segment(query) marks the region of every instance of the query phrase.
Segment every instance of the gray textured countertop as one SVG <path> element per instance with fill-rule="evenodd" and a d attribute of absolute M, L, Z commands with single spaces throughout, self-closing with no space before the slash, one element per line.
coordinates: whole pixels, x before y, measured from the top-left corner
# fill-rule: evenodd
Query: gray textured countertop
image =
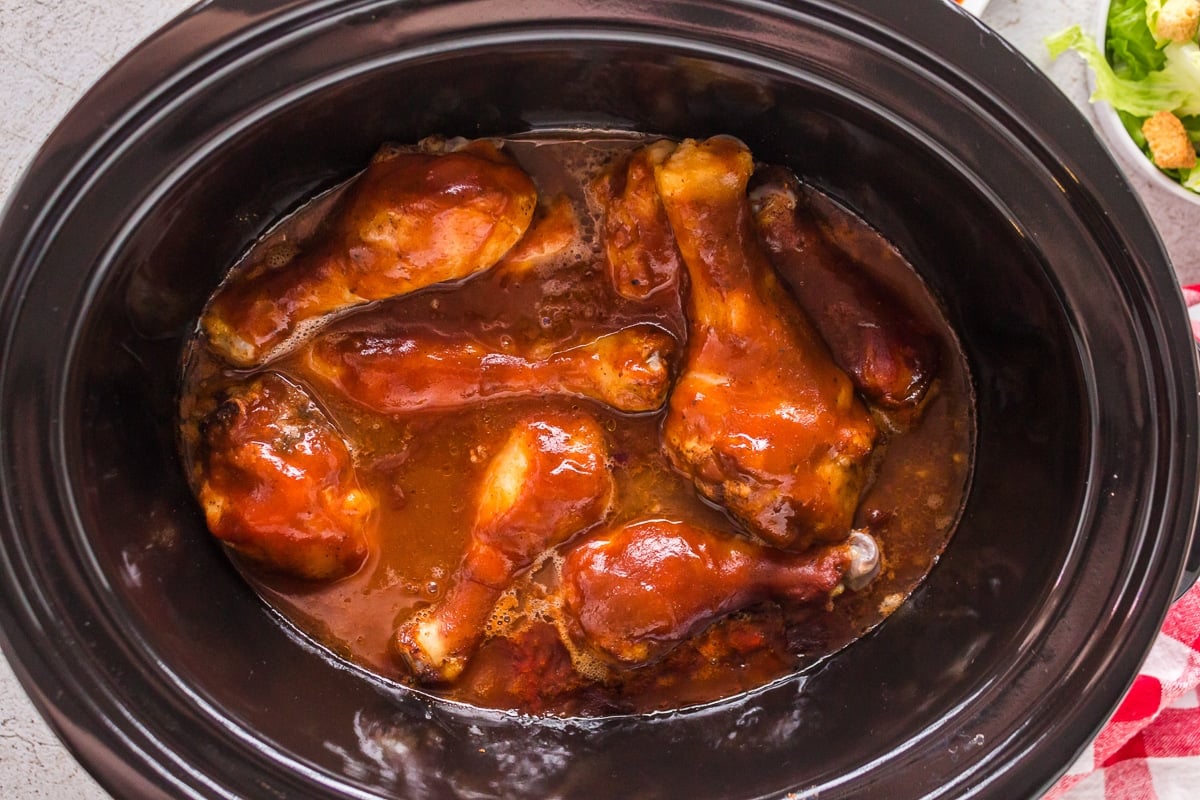
<path fill-rule="evenodd" d="M 44 139 L 82 93 L 135 44 L 192 4 L 189 0 L 0 0 L 0 202 L 5 198 Z M 94 800 L 108 796 L 76 763 L 37 714 L 5 662 L 0 659 L 0 796 L 8 800 Z M 982 17 L 1043 70 L 1081 107 L 1087 107 L 1085 72 L 1079 59 L 1065 57 L 1051 64 L 1042 42 L 1044 37 L 1071 24 L 1091 21 L 1096 0 L 993 0 Z M 1200 207 L 1181 202 L 1144 181 L 1133 181 L 1160 230 L 1182 282 L 1200 283 Z"/>

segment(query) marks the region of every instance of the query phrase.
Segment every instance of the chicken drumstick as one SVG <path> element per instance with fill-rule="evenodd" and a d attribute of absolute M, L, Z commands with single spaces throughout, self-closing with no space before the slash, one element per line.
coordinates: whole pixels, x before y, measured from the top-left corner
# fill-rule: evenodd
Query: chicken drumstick
<path fill-rule="evenodd" d="M 538 196 L 530 177 L 489 141 L 480 140 L 448 152 L 385 151 L 349 187 L 322 238 L 283 267 L 263 268 L 219 289 L 200 322 L 213 350 L 235 366 L 250 367 L 269 357 L 303 325 L 335 311 L 403 294 L 440 282 L 461 278 L 493 266 L 522 236 L 530 224 Z"/>
<path fill-rule="evenodd" d="M 590 187 L 593 200 L 602 210 L 601 234 L 610 281 L 619 295 L 632 300 L 640 300 L 664 289 L 677 291 L 682 268 L 679 251 L 655 184 L 655 170 L 674 150 L 675 144 L 667 139 L 641 148 L 606 172 Z"/>
<path fill-rule="evenodd" d="M 789 171 L 779 167 L 762 170 L 754 176 L 757 185 L 750 195 L 757 222 L 770 255 L 777 264 L 786 265 L 798 279 L 794 287 L 797 300 L 813 320 L 836 360 L 869 402 L 891 410 L 919 405 L 936 371 L 939 356 L 934 339 L 921 328 L 899 298 L 865 274 L 862 267 L 827 239 L 803 189 Z"/>
<path fill-rule="evenodd" d="M 308 346 L 303 361 L 305 371 L 311 378 L 334 388 L 365 408 L 385 413 L 460 407 L 485 400 L 527 395 L 570 395 L 590 398 L 627 412 L 651 411 L 663 406 L 669 386 L 671 358 L 675 349 L 675 339 L 653 324 L 638 324 L 566 348 L 502 346 L 500 333 L 481 331 L 475 336 L 450 336 L 427 329 L 397 327 L 383 332 L 337 331 L 319 337 Z"/>
<path fill-rule="evenodd" d="M 652 520 L 606 530 L 574 545 L 565 557 L 561 573 L 562 600 L 572 633 L 584 646 L 626 667 L 647 664 L 724 616 L 774 598 L 792 603 L 820 603 L 844 587 L 859 588 L 873 577 L 879 563 L 879 552 L 872 537 L 855 531 L 846 542 L 805 553 L 783 551 L 701 529 L 686 523 Z"/>
<path fill-rule="evenodd" d="M 718 137 L 702 142 L 686 140 L 656 170 L 656 182 L 691 280 L 687 306 L 689 335 L 685 368 L 672 392 L 663 432 L 665 451 L 676 468 L 690 476 L 703 494 L 726 507 L 769 544 L 803 550 L 816 542 L 838 542 L 848 535 L 865 478 L 865 467 L 878 433 L 847 376 L 833 362 L 824 342 L 779 282 L 757 238 L 745 189 L 754 166 L 748 149 L 734 138 Z"/>
<path fill-rule="evenodd" d="M 400 626 L 394 638 L 395 648 L 419 682 L 432 683 L 454 681 L 483 637 L 485 624 L 504 589 L 543 552 L 604 519 L 612 505 L 614 488 L 603 431 L 594 419 L 584 414 L 542 414 L 519 427 L 489 464 L 484 477 L 475 520 L 466 549 L 446 595 L 434 605 L 422 610 Z"/>
<path fill-rule="evenodd" d="M 202 424 L 202 449 L 200 499 L 211 533 L 243 555 L 278 571 L 311 580 L 333 580 L 355 571 L 367 556 L 375 499 L 359 486 L 347 445 L 323 413 L 306 393 L 276 374 L 270 373 L 230 392 L 228 398 Z"/>

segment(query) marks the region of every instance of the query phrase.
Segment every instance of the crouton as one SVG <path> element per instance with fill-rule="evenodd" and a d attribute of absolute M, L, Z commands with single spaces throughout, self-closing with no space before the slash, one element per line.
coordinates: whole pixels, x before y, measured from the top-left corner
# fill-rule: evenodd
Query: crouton
<path fill-rule="evenodd" d="M 1158 15 L 1155 26 L 1155 36 L 1160 41 L 1187 42 L 1195 38 L 1200 24 L 1200 0 L 1166 0 Z"/>
<path fill-rule="evenodd" d="M 1162 169 L 1189 169 L 1195 166 L 1197 161 L 1197 153 L 1180 119 L 1168 111 L 1160 111 L 1143 122 L 1142 131 L 1147 140 L 1154 163 Z"/>

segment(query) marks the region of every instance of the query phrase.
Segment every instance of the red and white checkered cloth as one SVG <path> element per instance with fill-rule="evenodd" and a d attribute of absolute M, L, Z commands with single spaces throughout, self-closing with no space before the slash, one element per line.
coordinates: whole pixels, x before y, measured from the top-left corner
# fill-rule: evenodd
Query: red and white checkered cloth
<path fill-rule="evenodd" d="M 1171 607 L 1165 623 L 1140 672 L 1114 716 L 1062 779 L 1045 795 L 1044 800 L 1200 800 L 1200 612 L 1200 582 Z M 1200 285 L 1183 288 L 1195 336 L 1200 343 Z"/>
<path fill-rule="evenodd" d="M 1045 800 L 1197 800 L 1200 796 L 1200 680 L 1200 584 L 1196 585 L 1171 608 L 1164 626 L 1131 689 L 1112 718 L 1080 758 L 1045 796 Z"/>

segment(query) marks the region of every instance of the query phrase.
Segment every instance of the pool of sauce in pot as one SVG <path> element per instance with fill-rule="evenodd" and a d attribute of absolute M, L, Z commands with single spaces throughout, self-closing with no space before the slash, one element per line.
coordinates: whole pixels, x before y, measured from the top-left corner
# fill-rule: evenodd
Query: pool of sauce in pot
<path fill-rule="evenodd" d="M 542 582 L 553 579 L 552 558 L 536 564 L 498 604 L 486 639 L 456 683 L 433 693 L 476 705 L 529 712 L 588 715 L 676 708 L 730 696 L 757 687 L 828 656 L 867 632 L 898 607 L 936 562 L 957 523 L 969 476 L 973 435 L 972 396 L 961 348 L 927 288 L 904 258 L 869 225 L 831 199 L 806 186 L 837 241 L 905 302 L 941 345 L 941 365 L 918 424 L 902 432 L 889 431 L 885 419 L 872 480 L 857 510 L 856 526 L 867 526 L 880 543 L 884 557 L 881 575 L 862 592 L 846 592 L 827 606 L 788 609 L 771 603 L 728 617 L 674 650 L 664 661 L 598 682 L 581 673 L 555 631 L 552 608 L 536 600 Z M 608 435 L 617 488 L 614 523 L 650 517 L 685 520 L 739 536 L 740 526 L 721 509 L 701 499 L 690 481 L 672 470 L 657 444 L 665 410 L 632 416 L 583 399 L 541 397 L 493 401 L 460 410 L 389 415 L 370 412 L 316 386 L 306 386 L 349 442 L 361 483 L 378 497 L 379 546 L 357 573 L 331 583 L 305 583 L 239 561 L 238 566 L 260 596 L 300 630 L 339 656 L 387 679 L 409 682 L 390 642 L 399 623 L 443 594 L 463 552 L 483 471 L 514 425 L 531 408 L 584 408 L 600 420 Z M 650 320 L 683 339 L 686 329 L 678 293 L 660 292 L 649 301 L 625 301 L 612 290 L 596 238 L 597 222 L 583 188 L 606 164 L 647 140 L 637 136 L 576 133 L 507 139 L 505 148 L 536 181 L 543 202 L 562 193 L 570 197 L 583 224 L 582 241 L 556 263 L 519 278 L 498 270 L 352 310 L 329 323 L 325 330 L 346 326 L 359 330 L 400 318 L 438 333 L 483 327 L 503 334 L 503 343 L 569 341 L 587 332 Z M 199 333 L 186 351 L 181 394 L 181 449 L 194 482 L 198 422 L 213 409 L 223 388 L 258 371 L 275 371 L 304 386 L 292 358 L 285 354 L 254 371 L 234 370 L 210 355 Z M 247 265 L 286 258 L 312 233 L 337 190 L 312 201 L 266 234 L 230 272 L 230 281 Z"/>

